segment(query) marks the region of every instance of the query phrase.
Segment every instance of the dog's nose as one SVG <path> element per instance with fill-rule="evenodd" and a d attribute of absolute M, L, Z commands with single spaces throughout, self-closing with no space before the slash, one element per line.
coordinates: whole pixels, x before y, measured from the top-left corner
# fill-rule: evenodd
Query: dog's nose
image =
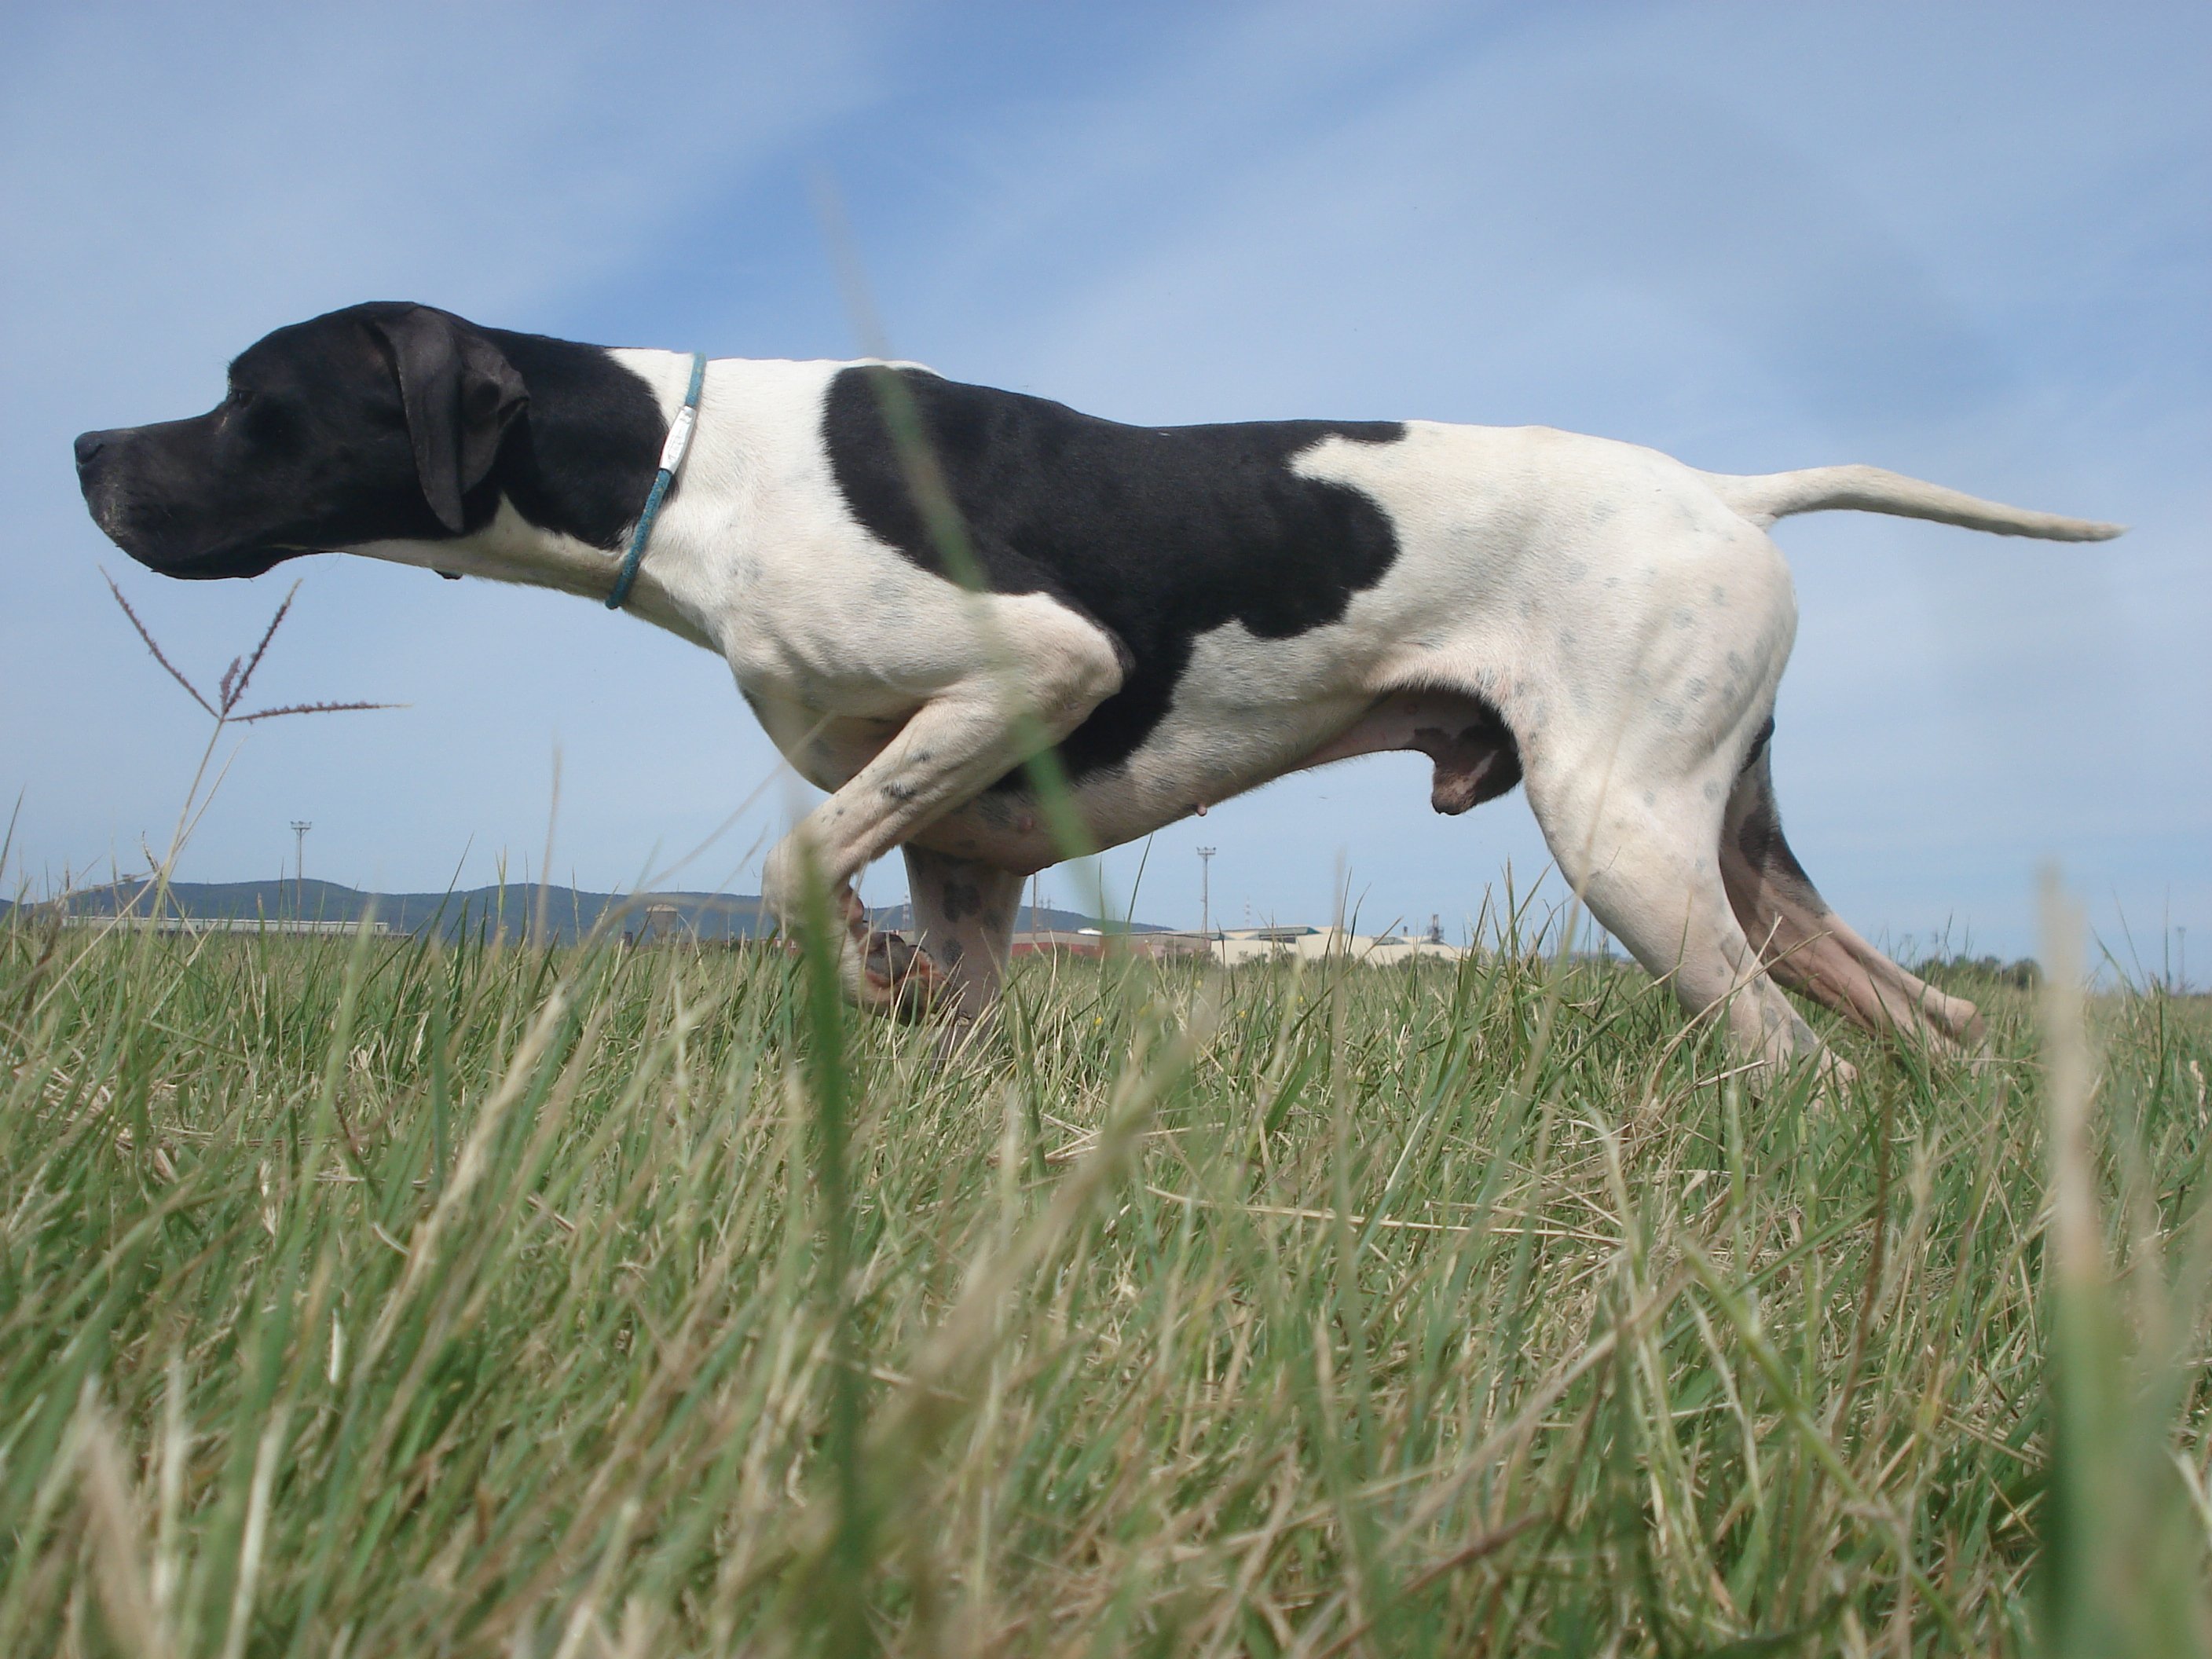
<path fill-rule="evenodd" d="M 90 464 L 106 446 L 108 435 L 106 432 L 94 431 L 80 434 L 75 441 L 75 455 L 76 465 L 81 469 Z"/>

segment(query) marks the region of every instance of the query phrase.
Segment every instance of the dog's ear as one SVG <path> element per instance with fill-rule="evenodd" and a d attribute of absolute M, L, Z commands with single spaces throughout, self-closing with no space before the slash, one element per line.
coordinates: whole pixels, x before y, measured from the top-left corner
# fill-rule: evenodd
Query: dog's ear
<path fill-rule="evenodd" d="M 520 374 L 489 339 L 451 314 L 420 305 L 372 323 L 392 353 L 411 444 L 423 496 L 442 526 L 457 535 L 465 529 L 463 500 L 490 471 L 507 426 L 526 407 L 529 395 Z"/>

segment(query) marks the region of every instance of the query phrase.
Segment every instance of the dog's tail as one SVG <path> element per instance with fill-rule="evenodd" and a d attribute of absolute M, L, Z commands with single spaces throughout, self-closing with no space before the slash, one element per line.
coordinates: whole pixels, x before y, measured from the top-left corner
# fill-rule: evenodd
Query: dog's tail
<path fill-rule="evenodd" d="M 2106 540 L 2121 534 L 2126 526 L 2016 508 L 1869 465 L 1839 465 L 1757 476 L 1704 475 L 1724 502 L 1738 514 L 1762 529 L 1784 516 L 1821 510 L 1850 509 L 1928 520 L 1999 534 L 2074 542 Z"/>

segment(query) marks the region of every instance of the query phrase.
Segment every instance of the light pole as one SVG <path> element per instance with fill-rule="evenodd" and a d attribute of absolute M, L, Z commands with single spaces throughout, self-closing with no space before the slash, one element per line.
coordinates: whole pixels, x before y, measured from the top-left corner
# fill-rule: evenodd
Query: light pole
<path fill-rule="evenodd" d="M 293 820 L 289 824 L 295 836 L 295 919 L 304 919 L 304 837 L 313 827 L 312 821 Z"/>
<path fill-rule="evenodd" d="M 1201 937 L 1211 941 L 1210 907 L 1210 861 L 1218 850 L 1212 847 L 1200 847 L 1195 849 L 1201 861 Z"/>

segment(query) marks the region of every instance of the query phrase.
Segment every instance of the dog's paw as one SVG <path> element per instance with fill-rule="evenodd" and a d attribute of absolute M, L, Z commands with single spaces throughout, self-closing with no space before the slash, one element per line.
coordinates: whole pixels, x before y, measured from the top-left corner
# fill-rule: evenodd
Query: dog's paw
<path fill-rule="evenodd" d="M 951 999 L 951 983 L 925 951 L 896 933 L 869 932 L 858 942 L 863 1002 L 902 1020 L 916 1021 L 931 1017 Z"/>

